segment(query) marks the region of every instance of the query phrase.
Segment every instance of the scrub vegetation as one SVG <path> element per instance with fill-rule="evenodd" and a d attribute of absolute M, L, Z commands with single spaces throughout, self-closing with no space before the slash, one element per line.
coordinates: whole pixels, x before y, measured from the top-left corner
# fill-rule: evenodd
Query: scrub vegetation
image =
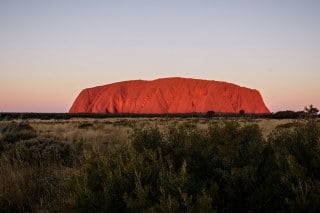
<path fill-rule="evenodd" d="M 149 118 L 76 118 L 55 120 L 25 119 L 1 120 L 0 125 L 0 212 L 40 212 L 44 211 L 59 212 L 234 212 L 316 212 L 320 206 L 320 121 L 312 115 L 297 119 L 273 119 L 244 117 L 240 118 L 218 118 L 213 116 L 205 118 L 165 118 L 161 117 Z"/>

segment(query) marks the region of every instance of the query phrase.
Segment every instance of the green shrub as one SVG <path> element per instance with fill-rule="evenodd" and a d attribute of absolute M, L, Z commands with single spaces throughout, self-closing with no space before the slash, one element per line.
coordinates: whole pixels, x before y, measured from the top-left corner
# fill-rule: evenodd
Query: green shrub
<path fill-rule="evenodd" d="M 265 187 L 261 194 L 267 195 L 269 191 L 274 192 L 268 196 L 263 198 L 266 199 L 273 200 L 275 206 L 274 210 L 279 209 L 279 207 L 309 212 L 313 211 L 319 207 L 319 202 L 310 202 L 320 198 L 319 188 L 320 172 L 320 160 L 319 156 L 320 140 L 320 125 L 314 120 L 308 120 L 307 123 L 301 123 L 297 125 L 291 130 L 276 128 L 269 137 L 269 151 L 262 154 L 269 159 L 268 165 L 264 166 L 265 171 L 262 175 L 267 182 L 262 181 L 261 186 Z"/>
<path fill-rule="evenodd" d="M 8 165 L 5 161 L 1 161 L 1 165 L 0 202 L 0 212 L 47 212 L 48 210 L 52 211 L 59 208 L 61 201 L 68 198 L 69 190 L 66 180 L 67 174 L 65 169 L 63 172 L 57 172 L 57 167 L 47 167 L 49 166 L 42 167 L 25 165 L 23 166 L 16 166 Z M 59 167 L 59 169 L 63 169 L 63 167 Z"/>
<path fill-rule="evenodd" d="M 135 129 L 132 135 L 132 148 L 124 147 L 119 151 L 112 154 L 101 155 L 91 158 L 83 175 L 76 178 L 78 184 L 74 197 L 73 208 L 89 209 L 94 208 L 100 211 L 140 211 L 140 210 L 165 212 L 169 210 L 184 211 L 204 211 L 202 208 L 214 210 L 219 208 L 225 211 L 234 210 L 242 206 L 242 202 L 232 208 L 228 207 L 228 203 L 237 200 L 241 196 L 245 199 L 248 194 L 253 191 L 256 181 L 254 177 L 264 142 L 260 129 L 256 125 L 241 127 L 235 122 L 218 123 L 207 131 L 184 125 L 177 127 L 172 126 L 163 132 L 157 128 Z M 237 194 L 229 194 L 230 189 L 243 190 Z M 241 154 L 246 154 L 246 159 L 241 161 Z M 243 186 L 244 181 L 248 182 L 248 186 Z M 234 148 L 226 150 L 226 145 Z M 227 154 L 227 150 L 232 152 Z M 229 157 L 225 158 L 226 153 Z"/>
<path fill-rule="evenodd" d="M 91 123 L 86 122 L 82 123 L 79 125 L 78 126 L 79 129 L 86 129 L 94 127 L 93 126 L 93 124 Z"/>
<path fill-rule="evenodd" d="M 38 194 L 31 199 L 38 200 L 42 199 L 50 204 L 46 205 L 46 209 L 67 212 L 86 212 L 90 211 L 103 212 L 239 212 L 316 212 L 320 207 L 320 123 L 312 119 L 307 119 L 299 122 L 286 124 L 277 128 L 265 139 L 261 130 L 257 124 L 241 125 L 237 120 L 219 121 L 212 122 L 207 129 L 201 129 L 194 125 L 176 123 L 165 128 L 153 127 L 146 125 L 134 128 L 130 138 L 132 143 L 110 150 L 89 151 L 74 172 L 69 181 L 59 186 L 53 185 L 56 180 L 48 177 L 28 176 L 33 183 L 37 183 L 40 187 L 30 186 L 26 192 Z M 50 139 L 40 139 L 36 138 L 5 144 L 3 153 L 6 153 L 6 159 L 25 163 L 24 165 L 44 168 L 48 165 L 73 166 L 81 149 L 82 145 L 71 145 Z M 0 198 L 0 208 L 10 211 L 34 211 L 36 205 L 30 205 L 30 201 L 18 202 L 12 196 L 7 200 Z M 61 200 L 55 199 L 59 193 L 51 193 L 61 186 L 65 188 L 69 196 Z M 45 194 L 52 195 L 52 199 L 43 198 Z M 12 204 L 8 205 L 9 200 Z"/>
<path fill-rule="evenodd" d="M 208 111 L 206 114 L 206 116 L 210 118 L 213 117 L 214 117 L 215 113 L 214 111 Z"/>
<path fill-rule="evenodd" d="M 286 128 L 277 128 L 266 141 L 257 125 L 251 125 L 241 126 L 237 121 L 213 122 L 208 129 L 204 130 L 188 125 L 171 126 L 162 131 L 155 127 L 139 129 L 135 129 L 132 136 L 132 146 L 123 148 L 119 151 L 92 158 L 82 176 L 76 176 L 79 190 L 74 196 L 73 208 L 78 207 L 88 210 L 94 206 L 96 210 L 111 211 L 154 211 L 158 212 L 179 211 L 201 212 L 206 211 L 236 212 L 261 211 L 287 211 L 297 209 L 304 211 L 313 211 L 319 206 L 316 200 L 320 198 L 319 169 L 320 162 L 317 153 L 319 153 L 320 130 L 318 122 L 301 123 L 293 126 L 293 130 Z"/>
<path fill-rule="evenodd" d="M 143 151 L 151 149 L 152 150 L 156 150 L 161 145 L 162 141 L 162 135 L 159 130 L 158 128 L 154 127 L 155 128 L 141 129 L 134 129 L 134 131 L 131 137 L 132 139 L 132 143 L 131 143 L 134 149 L 139 152 L 143 152 Z"/>
<path fill-rule="evenodd" d="M 25 140 L 33 138 L 37 137 L 36 136 L 36 131 L 30 124 L 23 122 L 10 122 L 12 123 L 5 124 L 1 124 L 0 129 L 0 131 L 2 134 L 3 135 L 2 140 L 3 141 L 11 143 L 14 143 L 20 140 Z"/>
<path fill-rule="evenodd" d="M 54 164 L 71 166 L 77 159 L 79 157 L 74 146 L 64 142 L 57 141 L 53 139 L 47 138 L 33 138 L 35 139 L 22 140 L 13 144 L 6 144 L 4 147 L 4 152 L 7 158 L 8 158 L 13 162 L 21 162 L 23 163 L 40 165 L 42 166 Z"/>
<path fill-rule="evenodd" d="M 122 120 L 118 120 L 114 122 L 113 123 L 114 126 L 129 126 L 130 127 L 134 125 L 134 122 L 126 119 L 120 119 Z"/>
<path fill-rule="evenodd" d="M 277 129 L 282 128 L 289 129 L 299 126 L 297 125 L 301 125 L 297 122 L 288 122 L 290 123 L 280 124 L 276 126 Z"/>
<path fill-rule="evenodd" d="M 111 121 L 105 121 L 104 123 L 108 125 L 110 125 L 114 123 Z"/>

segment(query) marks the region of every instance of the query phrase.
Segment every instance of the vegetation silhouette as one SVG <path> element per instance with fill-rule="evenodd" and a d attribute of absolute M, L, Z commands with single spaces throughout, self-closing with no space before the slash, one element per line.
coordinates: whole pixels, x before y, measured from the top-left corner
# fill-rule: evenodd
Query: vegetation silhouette
<path fill-rule="evenodd" d="M 236 117 L 221 119 L 203 118 L 210 124 L 205 128 L 190 122 L 173 122 L 165 126 L 152 125 L 148 123 L 142 126 L 138 125 L 132 120 L 115 121 L 111 124 L 103 122 L 99 123 L 90 120 L 70 122 L 78 133 L 86 131 L 90 134 L 101 125 L 114 125 L 114 128 L 131 128 L 129 142 L 114 146 L 102 146 L 106 141 L 99 141 L 99 150 L 83 144 L 84 139 L 67 141 L 45 136 L 47 130 L 40 132 L 33 127 L 34 123 L 5 121 L 0 124 L 0 208 L 2 212 L 33 212 L 42 211 L 65 212 L 86 212 L 90 211 L 105 212 L 182 212 L 296 212 L 317 212 L 320 206 L 320 121 L 315 117 L 318 112 L 310 107 L 313 116 L 303 116 L 281 124 L 265 137 L 260 127 L 249 119 L 246 124 Z M 110 140 L 117 141 L 119 135 L 115 134 Z M 307 109 L 303 115 L 308 115 Z"/>

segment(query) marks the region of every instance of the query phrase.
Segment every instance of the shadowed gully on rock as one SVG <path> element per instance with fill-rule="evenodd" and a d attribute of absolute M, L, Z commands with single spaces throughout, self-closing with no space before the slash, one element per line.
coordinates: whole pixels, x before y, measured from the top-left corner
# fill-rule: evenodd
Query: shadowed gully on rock
<path fill-rule="evenodd" d="M 224 82 L 205 80 L 182 78 L 164 78 L 151 81 L 136 80 L 120 82 L 86 89 L 83 90 L 76 99 L 69 112 L 72 113 L 151 113 L 159 114 L 168 113 L 191 113 L 195 112 L 204 113 L 210 111 L 229 113 L 238 113 L 241 109 L 248 113 L 270 113 L 263 100 L 259 91 Z"/>

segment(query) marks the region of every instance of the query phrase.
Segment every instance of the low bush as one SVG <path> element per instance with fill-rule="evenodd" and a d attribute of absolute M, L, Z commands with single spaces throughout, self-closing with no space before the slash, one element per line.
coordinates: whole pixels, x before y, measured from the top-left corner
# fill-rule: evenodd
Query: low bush
<path fill-rule="evenodd" d="M 115 126 L 126 126 L 130 127 L 134 125 L 134 122 L 126 119 L 122 119 L 120 120 L 114 121 L 113 124 Z"/>
<path fill-rule="evenodd" d="M 65 142 L 56 141 L 56 140 L 48 138 L 33 138 L 35 139 L 22 140 L 13 144 L 11 143 L 5 144 L 3 147 L 3 153 L 12 163 L 19 162 L 26 163 L 30 165 L 48 166 L 53 164 L 70 166 L 74 164 L 79 156 L 76 151 L 74 146 Z"/>
<path fill-rule="evenodd" d="M 48 210 L 55 211 L 59 209 L 61 203 L 68 199 L 70 189 L 67 183 L 68 175 L 68 170 L 66 170 L 62 167 L 58 167 L 46 166 L 42 167 L 31 165 L 13 165 L 2 158 L 0 169 L 1 167 L 0 178 L 1 179 L 0 186 L 0 212 L 48 212 Z M 60 170 L 62 172 L 56 172 Z"/>
<path fill-rule="evenodd" d="M 82 123 L 79 125 L 78 126 L 79 129 L 85 129 L 92 128 L 94 125 L 91 123 L 85 122 L 83 123 Z"/>
<path fill-rule="evenodd" d="M 2 159 L 8 159 L 13 166 L 15 161 L 30 167 L 37 173 L 34 177 L 30 173 L 16 175 L 19 179 L 22 175 L 23 190 L 2 187 L 6 189 L 5 193 L 0 191 L 0 208 L 6 211 L 37 211 L 41 207 L 43 211 L 78 212 L 216 212 L 317 212 L 320 207 L 320 123 L 313 118 L 276 127 L 267 138 L 263 137 L 261 130 L 257 124 L 242 125 L 237 120 L 214 121 L 205 130 L 194 125 L 176 124 L 164 128 L 155 126 L 134 127 L 130 138 L 131 142 L 112 149 L 87 151 L 77 166 L 81 145 L 62 143 L 52 139 L 35 138 L 5 144 Z M 54 173 L 44 173 L 42 169 L 52 167 L 74 169 L 69 179 L 61 179 Z M 0 163 L 1 171 L 6 171 L 7 167 Z M 6 185 L 16 185 L 7 178 Z M 28 193 L 32 194 L 29 199 L 25 198 Z M 30 186 L 26 184 L 28 178 L 31 182 Z M 11 170 L 5 174 L 12 174 Z"/>
<path fill-rule="evenodd" d="M 30 124 L 23 122 L 11 122 L 9 123 L 2 123 L 0 127 L 0 131 L 2 134 L 2 141 L 8 142 L 10 143 L 14 143 L 20 140 L 25 140 L 33 138 L 37 137 L 36 136 L 36 131 Z"/>
<path fill-rule="evenodd" d="M 298 126 L 299 125 L 301 125 L 297 122 L 291 122 L 282 124 L 276 126 L 276 129 L 291 129 Z"/>
<path fill-rule="evenodd" d="M 147 211 L 160 212 L 175 211 L 198 212 L 209 211 L 228 212 L 303 211 L 310 212 L 315 211 L 319 208 L 320 190 L 320 160 L 318 156 L 320 144 L 320 128 L 318 123 L 311 121 L 292 126 L 292 130 L 285 128 L 276 128 L 266 141 L 257 125 L 240 126 L 238 122 L 232 121 L 212 123 L 209 128 L 205 130 L 187 126 L 171 127 L 164 131 L 160 131 L 157 127 L 149 127 L 142 129 L 134 129 L 131 146 L 122 148 L 116 152 L 94 155 L 90 158 L 81 174 L 74 177 L 73 183 L 72 203 L 65 208 L 77 211 Z"/>

